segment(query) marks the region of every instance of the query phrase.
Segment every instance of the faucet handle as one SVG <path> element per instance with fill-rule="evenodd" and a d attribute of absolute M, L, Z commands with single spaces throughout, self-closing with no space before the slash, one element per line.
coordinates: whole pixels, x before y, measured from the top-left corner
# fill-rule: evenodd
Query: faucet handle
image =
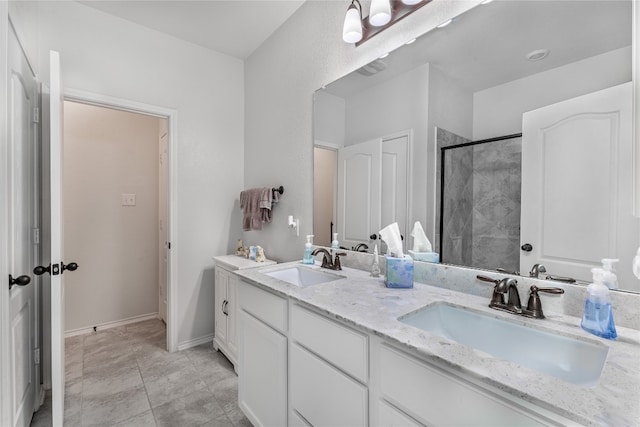
<path fill-rule="evenodd" d="M 490 304 L 490 307 L 494 306 L 505 305 L 504 292 L 501 292 L 501 289 L 499 287 L 502 282 L 500 279 L 492 279 L 486 276 L 481 275 L 477 275 L 476 278 L 482 281 L 492 283 L 495 285 L 493 291 Z"/>
<path fill-rule="evenodd" d="M 493 279 L 486 276 L 481 275 L 477 275 L 476 278 L 479 280 L 491 283 L 493 283 L 496 285 L 498 285 L 500 283 L 500 279 Z"/>
<path fill-rule="evenodd" d="M 526 310 L 531 317 L 542 319 L 546 317 L 543 314 L 541 301 L 538 294 L 540 292 L 555 294 L 563 294 L 564 290 L 560 288 L 539 288 L 534 285 L 530 287 L 530 295 L 527 306 L 527 310 Z"/>
<path fill-rule="evenodd" d="M 340 256 L 347 256 L 347 254 L 343 252 L 339 252 L 341 253 L 336 253 L 334 257 L 333 269 L 336 270 L 342 270 L 340 260 Z"/>

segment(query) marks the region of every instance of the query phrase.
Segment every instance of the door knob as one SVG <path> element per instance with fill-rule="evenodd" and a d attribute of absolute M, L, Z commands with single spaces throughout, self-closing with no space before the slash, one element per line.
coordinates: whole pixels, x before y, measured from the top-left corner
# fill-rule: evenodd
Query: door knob
<path fill-rule="evenodd" d="M 21 286 L 25 286 L 29 284 L 31 280 L 29 276 L 25 275 L 20 276 L 15 278 L 11 275 L 9 275 L 9 289 L 10 289 L 15 285 Z"/>
<path fill-rule="evenodd" d="M 78 264 L 74 262 L 67 264 L 61 263 L 61 269 L 62 273 L 66 270 L 73 271 L 77 270 L 78 266 Z"/>
<path fill-rule="evenodd" d="M 375 233 L 373 234 L 372 234 L 369 236 L 371 240 L 375 240 L 377 239 L 377 235 Z"/>
<path fill-rule="evenodd" d="M 45 273 L 45 272 L 50 274 L 51 272 L 51 265 L 50 263 L 47 267 L 39 266 L 35 267 L 33 270 L 33 272 L 34 274 L 39 276 Z"/>
<path fill-rule="evenodd" d="M 526 252 L 531 252 L 533 248 L 531 244 L 527 243 L 526 243 L 521 246 L 521 249 Z"/>

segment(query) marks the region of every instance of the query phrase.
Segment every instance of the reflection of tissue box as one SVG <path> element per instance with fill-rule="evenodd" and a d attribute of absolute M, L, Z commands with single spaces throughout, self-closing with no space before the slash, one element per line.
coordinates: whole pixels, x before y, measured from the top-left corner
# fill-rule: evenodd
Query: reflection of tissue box
<path fill-rule="evenodd" d="M 398 258 L 387 256 L 385 256 L 386 260 L 386 272 L 385 285 L 389 288 L 413 288 L 413 272 L 414 268 L 413 261 L 408 255 L 403 258 Z"/>
<path fill-rule="evenodd" d="M 411 250 L 407 251 L 413 259 L 417 261 L 422 261 L 434 263 L 439 263 L 439 254 L 435 252 L 418 252 Z"/>

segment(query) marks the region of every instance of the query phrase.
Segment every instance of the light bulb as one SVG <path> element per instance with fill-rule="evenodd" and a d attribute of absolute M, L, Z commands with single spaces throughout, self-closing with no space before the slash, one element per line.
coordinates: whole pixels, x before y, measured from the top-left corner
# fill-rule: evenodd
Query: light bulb
<path fill-rule="evenodd" d="M 370 12 L 369 17 L 369 21 L 371 25 L 376 26 L 381 26 L 385 25 L 390 22 L 391 18 L 391 6 L 389 0 L 372 0 Z"/>
<path fill-rule="evenodd" d="M 414 5 L 419 3 L 423 0 L 402 0 L 402 3 L 406 5 Z"/>
<path fill-rule="evenodd" d="M 352 2 L 348 9 L 346 13 L 345 18 L 343 29 L 343 40 L 348 43 L 356 43 L 361 40 L 363 36 L 361 16 L 359 11 L 353 2 Z"/>

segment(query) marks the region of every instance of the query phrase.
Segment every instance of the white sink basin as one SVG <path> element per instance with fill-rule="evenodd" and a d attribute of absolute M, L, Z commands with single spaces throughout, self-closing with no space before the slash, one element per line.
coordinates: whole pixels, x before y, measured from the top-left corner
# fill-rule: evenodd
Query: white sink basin
<path fill-rule="evenodd" d="M 303 287 L 313 285 L 325 283 L 345 278 L 342 276 L 319 270 L 301 266 L 296 266 L 280 270 L 264 272 L 263 273 L 269 276 L 289 283 L 294 285 Z"/>
<path fill-rule="evenodd" d="M 608 346 L 595 342 L 588 342 L 547 332 L 496 318 L 460 307 L 442 303 L 437 303 L 398 318 L 400 321 L 439 336 L 479 350 L 501 359 L 507 360 L 568 382 L 587 387 L 596 386 L 601 373 L 608 353 Z"/>

